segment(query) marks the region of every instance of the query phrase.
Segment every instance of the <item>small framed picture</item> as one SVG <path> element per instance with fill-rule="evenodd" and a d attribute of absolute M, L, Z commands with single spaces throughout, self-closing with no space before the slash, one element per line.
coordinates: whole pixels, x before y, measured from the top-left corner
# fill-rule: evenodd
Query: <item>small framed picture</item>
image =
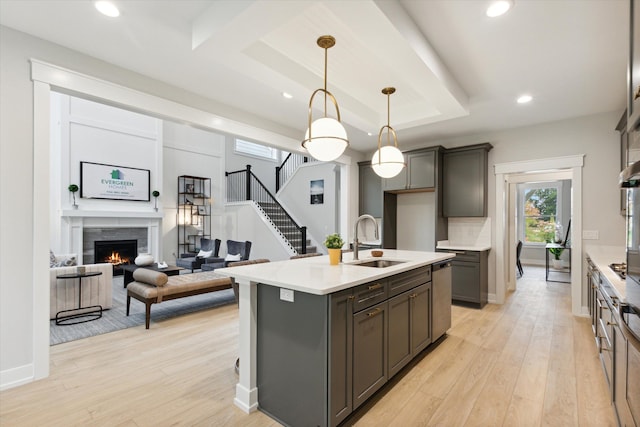
<path fill-rule="evenodd" d="M 185 183 L 185 193 L 193 194 L 194 192 L 194 184 L 190 183 L 192 184 L 187 183 L 186 185 Z"/>
<path fill-rule="evenodd" d="M 324 179 L 318 180 L 310 180 L 310 204 L 313 205 L 319 204 L 323 204 L 324 192 Z"/>
<path fill-rule="evenodd" d="M 207 215 L 207 210 L 206 206 L 202 205 L 200 205 L 196 208 L 198 208 L 198 215 Z"/>

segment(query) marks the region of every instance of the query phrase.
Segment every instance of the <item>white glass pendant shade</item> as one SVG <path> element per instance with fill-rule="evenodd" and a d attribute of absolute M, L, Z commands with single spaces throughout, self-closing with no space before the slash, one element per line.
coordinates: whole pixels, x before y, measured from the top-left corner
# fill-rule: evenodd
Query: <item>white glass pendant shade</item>
<path fill-rule="evenodd" d="M 375 152 L 372 158 L 371 163 L 373 169 L 376 174 L 383 178 L 391 178 L 399 174 L 405 166 L 403 153 L 396 147 L 394 146 L 383 146 Z"/>
<path fill-rule="evenodd" d="M 311 156 L 320 161 L 333 161 L 342 155 L 348 144 L 346 131 L 339 121 L 335 119 L 327 117 L 323 117 L 312 122 L 311 127 L 311 139 L 309 139 L 309 128 L 305 134 L 305 140 L 303 144 Z"/>

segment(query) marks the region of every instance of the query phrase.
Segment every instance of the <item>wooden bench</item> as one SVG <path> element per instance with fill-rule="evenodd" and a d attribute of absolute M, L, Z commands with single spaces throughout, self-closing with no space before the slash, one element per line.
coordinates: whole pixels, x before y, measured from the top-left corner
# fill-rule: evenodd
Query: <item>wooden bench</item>
<path fill-rule="evenodd" d="M 138 267 L 133 273 L 134 281 L 127 284 L 127 292 L 126 315 L 129 316 L 130 310 L 130 302 L 132 297 L 146 304 L 145 321 L 146 329 L 149 329 L 151 304 L 163 302 L 162 301 L 174 299 L 232 288 L 237 302 L 238 298 L 238 287 L 233 278 L 219 275 L 214 271 L 210 271 L 172 276 L 168 276 L 164 273 Z M 269 262 L 269 259 L 256 259 L 230 263 L 228 267 L 234 267 Z"/>
<path fill-rule="evenodd" d="M 172 276 L 168 276 L 161 272 L 140 268 L 133 272 L 134 281 L 127 285 L 126 316 L 130 315 L 130 302 L 132 297 L 146 304 L 145 321 L 145 328 L 149 330 L 151 305 L 165 301 L 232 288 L 232 279 L 219 275 L 212 271 Z"/>

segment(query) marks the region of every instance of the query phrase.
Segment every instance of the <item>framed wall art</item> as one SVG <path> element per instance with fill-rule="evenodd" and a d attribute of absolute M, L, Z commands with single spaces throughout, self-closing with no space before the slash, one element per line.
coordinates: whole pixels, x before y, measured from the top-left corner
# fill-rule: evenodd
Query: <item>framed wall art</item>
<path fill-rule="evenodd" d="M 134 168 L 113 165 L 85 162 L 80 162 L 80 197 L 94 199 L 124 200 L 137 201 L 150 201 L 150 170 Z"/>

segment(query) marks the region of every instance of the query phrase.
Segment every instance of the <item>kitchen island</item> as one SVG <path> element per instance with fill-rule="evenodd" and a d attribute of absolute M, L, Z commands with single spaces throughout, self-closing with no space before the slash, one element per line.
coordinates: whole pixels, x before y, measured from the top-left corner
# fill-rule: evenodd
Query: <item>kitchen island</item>
<path fill-rule="evenodd" d="M 351 253 L 344 254 L 343 263 L 331 267 L 326 256 L 243 266 L 216 270 L 220 274 L 233 277 L 239 285 L 239 337 L 240 375 L 234 403 L 246 412 L 260 409 L 285 425 L 336 426 L 422 350 L 438 338 L 431 333 L 432 299 L 431 265 L 452 258 L 454 254 L 392 250 L 384 250 L 383 258 L 372 258 L 369 251 L 361 251 L 359 261 L 353 261 Z M 437 305 L 450 309 L 450 300 Z M 450 282 L 438 287 L 450 287 Z"/>

